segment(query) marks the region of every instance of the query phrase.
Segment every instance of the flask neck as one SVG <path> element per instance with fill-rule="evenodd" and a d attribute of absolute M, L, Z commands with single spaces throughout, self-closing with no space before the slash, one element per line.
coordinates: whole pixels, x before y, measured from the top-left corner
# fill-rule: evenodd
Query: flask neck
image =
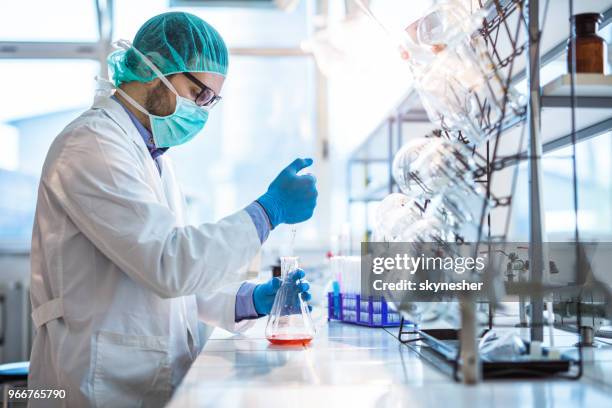
<path fill-rule="evenodd" d="M 281 260 L 281 273 L 280 277 L 283 282 L 286 280 L 288 275 L 292 272 L 298 269 L 298 257 L 282 257 Z"/>

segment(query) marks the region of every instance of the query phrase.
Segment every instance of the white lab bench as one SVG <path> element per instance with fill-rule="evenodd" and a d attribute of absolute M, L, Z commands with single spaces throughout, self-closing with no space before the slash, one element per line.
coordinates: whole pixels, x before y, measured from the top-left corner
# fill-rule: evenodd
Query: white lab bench
<path fill-rule="evenodd" d="M 319 323 L 317 335 L 310 345 L 293 347 L 273 346 L 264 337 L 265 319 L 260 319 L 254 328 L 241 335 L 233 335 L 220 329 L 216 330 L 191 368 L 168 406 L 172 408 L 205 407 L 344 407 L 474 407 L 612 407 L 612 347 L 585 352 L 585 374 L 582 380 L 488 381 L 475 386 L 467 386 L 457 383 L 424 360 L 415 352 L 399 342 L 395 336 L 398 329 L 377 329 L 324 321 Z M 592 356 L 597 352 L 597 362 Z"/>

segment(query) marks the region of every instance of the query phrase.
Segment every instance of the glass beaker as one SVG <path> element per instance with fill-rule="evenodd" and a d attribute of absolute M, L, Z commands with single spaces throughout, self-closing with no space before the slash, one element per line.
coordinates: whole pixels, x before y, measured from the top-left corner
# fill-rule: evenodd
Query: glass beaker
<path fill-rule="evenodd" d="M 309 343 L 315 335 L 315 330 L 307 303 L 303 300 L 299 290 L 300 280 L 295 280 L 295 274 L 298 268 L 298 257 L 281 257 L 281 277 L 282 283 L 276 295 L 271 312 L 269 316 L 265 332 L 266 337 L 272 344 L 279 345 L 304 345 Z"/>

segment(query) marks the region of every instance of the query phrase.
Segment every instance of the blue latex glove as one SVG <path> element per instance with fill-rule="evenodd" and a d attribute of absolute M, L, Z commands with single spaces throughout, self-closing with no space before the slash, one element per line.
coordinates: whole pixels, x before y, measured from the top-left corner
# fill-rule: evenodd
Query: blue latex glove
<path fill-rule="evenodd" d="M 317 198 L 316 181 L 315 177 L 310 174 L 300 175 L 296 174 L 301 170 L 309 166 L 313 163 L 313 159 L 297 159 L 283 170 L 270 185 L 266 193 L 257 200 L 265 210 L 273 228 L 282 223 L 293 224 L 308 220 L 312 215 L 315 207 Z"/>
<path fill-rule="evenodd" d="M 266 315 L 270 313 L 274 302 L 275 297 L 281 285 L 281 279 L 274 277 L 265 283 L 257 285 L 253 291 L 253 302 L 256 312 L 260 315 Z M 306 282 L 297 283 L 297 281 L 304 278 L 305 273 L 302 269 L 298 269 L 289 276 L 291 280 L 296 283 L 295 300 L 294 298 L 296 314 L 300 312 L 299 300 L 296 296 L 301 296 L 302 300 L 307 302 L 311 299 L 311 295 L 309 292 L 309 284 Z M 312 309 L 309 305 L 309 309 L 312 310 Z"/>

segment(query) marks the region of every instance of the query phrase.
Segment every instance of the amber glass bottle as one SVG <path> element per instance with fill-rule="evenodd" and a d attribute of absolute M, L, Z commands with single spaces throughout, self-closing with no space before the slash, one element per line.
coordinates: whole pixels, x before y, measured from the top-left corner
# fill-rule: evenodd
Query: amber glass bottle
<path fill-rule="evenodd" d="M 576 73 L 595 73 L 604 74 L 607 70 L 607 45 L 604 39 L 597 35 L 598 27 L 602 19 L 602 15 L 598 13 L 587 13 L 575 15 L 572 19 L 573 27 L 576 34 Z M 572 71 L 572 56 L 571 49 L 572 45 L 571 38 L 568 42 L 568 72 Z"/>

